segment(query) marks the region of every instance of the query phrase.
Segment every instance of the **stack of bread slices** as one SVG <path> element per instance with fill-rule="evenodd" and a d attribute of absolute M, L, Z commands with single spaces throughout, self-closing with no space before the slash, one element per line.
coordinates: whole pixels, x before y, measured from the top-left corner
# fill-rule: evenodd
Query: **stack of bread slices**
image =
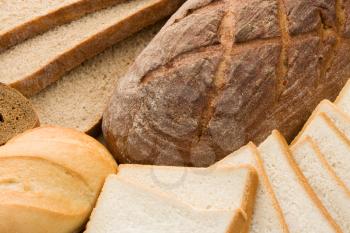
<path fill-rule="evenodd" d="M 325 100 L 320 103 L 294 141 L 289 146 L 281 134 L 276 130 L 263 142 L 258 146 L 250 143 L 208 168 L 193 168 L 138 165 L 120 165 L 118 174 L 109 176 L 87 226 L 86 233 L 119 232 L 202 232 L 212 233 L 225 232 L 244 232 L 265 233 L 270 232 L 313 233 L 350 232 L 350 80 L 334 103 Z M 256 188 L 254 170 L 258 176 L 259 182 Z"/>
<path fill-rule="evenodd" d="M 27 0 L 5 0 L 0 2 L 0 82 L 13 87 L 29 98 L 39 117 L 41 124 L 57 125 L 69 128 L 74 128 L 84 132 L 92 134 L 97 131 L 104 109 L 117 81 L 127 70 L 129 66 L 162 26 L 162 20 L 173 13 L 185 0 L 55 0 L 49 1 Z"/>

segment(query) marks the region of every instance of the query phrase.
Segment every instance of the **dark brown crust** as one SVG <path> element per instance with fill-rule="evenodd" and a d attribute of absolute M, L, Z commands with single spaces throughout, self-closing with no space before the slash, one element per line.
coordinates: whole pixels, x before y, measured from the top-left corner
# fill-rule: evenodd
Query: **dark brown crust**
<path fill-rule="evenodd" d="M 0 124 L 0 145 L 4 144 L 13 137 L 29 129 L 35 128 L 40 126 L 39 118 L 35 110 L 29 100 L 22 95 L 21 93 L 16 90 L 1 83 L 0 84 L 0 104 L 5 104 L 5 106 L 0 105 L 0 114 L 2 118 Z M 17 120 L 19 117 L 18 125 L 14 126 L 16 128 L 10 128 L 10 124 L 7 127 L 1 125 L 8 123 L 16 117 Z M 12 112 L 7 112 L 5 113 L 1 111 L 11 107 L 12 107 Z M 6 116 L 10 119 L 7 123 Z M 9 106 L 6 106 L 8 104 L 13 104 Z M 16 111 L 14 110 L 16 107 Z"/>
<path fill-rule="evenodd" d="M 23 41 L 41 33 L 47 31 L 52 28 L 63 24 L 68 23 L 81 17 L 87 14 L 116 4 L 125 0 L 81 0 L 74 3 L 54 10 L 47 13 L 47 14 L 36 17 L 22 24 L 18 25 L 10 30 L 0 34 L 0 52 Z"/>
<path fill-rule="evenodd" d="M 107 144 L 119 162 L 195 166 L 208 166 L 250 141 L 260 143 L 276 127 L 290 140 L 297 132 L 320 100 L 327 98 L 333 100 L 350 75 L 350 41 L 343 37 L 345 28 L 349 23 L 345 22 L 346 14 L 339 1 L 329 0 L 188 0 L 170 20 L 138 58 L 126 76 L 121 79 L 106 111 L 102 125 Z M 207 62 L 202 64 L 202 72 L 196 71 L 198 62 L 201 57 Z M 203 89 L 198 83 L 209 80 L 210 85 Z M 197 86 L 184 81 L 184 76 L 192 82 L 197 82 Z M 182 70 L 184 66 L 188 67 L 187 71 Z"/>
<path fill-rule="evenodd" d="M 17 89 L 24 95 L 28 97 L 32 96 L 58 79 L 67 72 L 79 65 L 83 62 L 99 53 L 105 49 L 122 40 L 145 27 L 154 23 L 169 15 L 179 7 L 183 0 L 159 0 L 159 1 L 129 16 L 122 21 L 112 26 L 85 40 L 71 49 L 61 54 L 55 58 L 49 63 L 44 66 L 39 70 L 29 76 L 23 78 L 11 84 L 11 86 Z"/>

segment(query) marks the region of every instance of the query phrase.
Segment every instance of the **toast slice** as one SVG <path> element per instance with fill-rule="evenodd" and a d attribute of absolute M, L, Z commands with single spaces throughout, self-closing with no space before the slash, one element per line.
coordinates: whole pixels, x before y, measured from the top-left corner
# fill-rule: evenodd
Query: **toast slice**
<path fill-rule="evenodd" d="M 43 34 L 28 40 L 0 54 L 0 81 L 14 87 L 26 96 L 31 96 L 55 81 L 68 71 L 79 65 L 87 59 L 92 57 L 105 49 L 129 36 L 147 26 L 169 15 L 179 7 L 183 0 L 135 0 L 131 1 L 124 1 L 114 6 L 88 15 L 70 23 L 55 28 Z"/>
<path fill-rule="evenodd" d="M 242 224 L 239 219 L 239 209 L 232 211 L 217 211 L 199 210 L 169 197 L 163 194 L 147 188 L 144 186 L 127 181 L 116 175 L 110 175 L 107 179 L 97 204 L 87 225 L 86 233 L 137 233 L 141 232 L 146 233 L 162 233 L 166 232 L 173 233 L 187 232 L 198 233 L 222 233 L 241 232 Z"/>
<path fill-rule="evenodd" d="M 336 175 L 311 138 L 307 137 L 305 139 L 291 147 L 293 157 L 305 177 L 310 185 L 322 202 L 332 217 L 338 224 L 343 232 L 348 232 L 350 229 L 350 193 L 345 186 Z"/>
<path fill-rule="evenodd" d="M 239 209 L 244 213 L 246 225 L 247 227 L 250 220 L 255 200 L 255 196 L 258 183 L 257 175 L 255 169 L 249 166 L 234 166 L 219 168 L 214 167 L 210 168 L 198 168 L 176 167 L 141 165 L 120 165 L 118 169 L 118 176 L 122 178 L 138 184 L 142 184 L 152 189 L 162 192 L 198 209 L 213 210 L 226 210 L 230 211 Z M 205 198 L 202 194 L 206 193 Z M 241 231 L 246 233 L 246 230 Z"/>
<path fill-rule="evenodd" d="M 259 176 L 259 185 L 257 190 L 256 199 L 251 222 L 249 229 L 249 233 L 274 232 L 274 233 L 281 232 L 288 232 L 288 228 L 281 210 L 271 186 L 264 170 L 261 163 L 261 159 L 259 157 L 259 153 L 256 147 L 253 143 L 250 143 L 245 146 L 213 165 L 213 166 L 218 167 L 246 165 L 250 165 L 254 167 L 257 171 Z"/>
<path fill-rule="evenodd" d="M 263 166 L 268 176 L 282 210 L 290 232 L 293 233 L 305 233 L 316 232 L 320 233 L 341 232 L 340 228 L 327 211 L 313 190 L 310 186 L 295 162 L 290 152 L 288 145 L 283 137 L 278 131 L 274 130 L 270 136 L 265 141 L 260 144 L 259 149 L 260 154 L 263 161 Z"/>
<path fill-rule="evenodd" d="M 0 145 L 5 144 L 8 140 L 17 135 L 29 129 L 39 126 L 39 119 L 36 112 L 33 107 L 29 100 L 16 90 L 0 83 Z"/>
<path fill-rule="evenodd" d="M 85 15 L 106 7 L 111 6 L 124 0 L 101 0 L 97 1 L 93 0 L 52 0 L 48 1 L 32 0 L 2 0 L 0 6 L 0 52 L 11 46 L 12 46 L 36 35 L 44 32 L 52 28 L 72 21 Z"/>
<path fill-rule="evenodd" d="M 335 105 L 337 105 L 341 110 L 349 115 L 350 115 L 350 80 L 348 80 L 346 84 L 341 91 L 335 101 Z"/>
<path fill-rule="evenodd" d="M 36 95 L 30 98 L 30 100 L 37 111 L 42 124 L 57 125 L 69 128 L 74 128 L 92 135 L 97 134 L 100 129 L 100 123 L 103 112 L 112 93 L 118 79 L 124 75 L 139 53 L 146 47 L 149 42 L 162 27 L 163 21 L 153 26 L 149 27 L 134 35 L 122 41 L 81 65 Z"/>
<path fill-rule="evenodd" d="M 322 153 L 337 175 L 339 177 L 340 177 L 345 184 L 348 190 L 350 186 L 350 144 L 342 132 L 338 130 L 332 121 L 327 115 L 323 113 L 319 113 L 308 120 L 304 127 L 299 134 L 295 139 L 292 144 L 293 145 L 300 141 L 304 140 L 308 136 L 315 142 Z"/>
<path fill-rule="evenodd" d="M 347 138 L 349 141 L 350 139 L 350 117 L 337 106 L 328 100 L 324 100 L 320 102 L 320 103 L 316 108 L 312 114 L 309 119 L 313 119 L 316 115 L 320 113 L 324 113 L 334 124 Z M 308 123 L 307 121 L 306 126 Z"/>

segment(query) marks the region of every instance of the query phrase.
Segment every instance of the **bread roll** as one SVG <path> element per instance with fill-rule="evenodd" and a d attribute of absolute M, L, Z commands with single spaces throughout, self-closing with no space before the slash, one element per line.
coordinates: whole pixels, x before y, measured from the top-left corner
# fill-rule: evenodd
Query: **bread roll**
<path fill-rule="evenodd" d="M 116 173 L 117 165 L 107 150 L 93 138 L 75 130 L 56 127 L 40 127 L 26 132 L 14 138 L 0 148 L 0 233 L 26 233 L 30 232 L 41 233 L 69 233 L 78 232 L 86 221 L 96 201 L 105 179 L 109 174 Z"/>
<path fill-rule="evenodd" d="M 118 160 L 123 163 L 132 163 L 197 166 L 207 166 L 222 158 L 251 141 L 257 144 L 261 143 L 273 129 L 278 129 L 289 141 L 298 132 L 318 103 L 325 98 L 333 100 L 350 76 L 350 45 L 349 41 L 350 15 L 350 5 L 346 1 L 324 0 L 220 0 L 188 0 L 166 24 L 136 60 L 125 76 L 121 78 L 108 107 L 104 114 L 103 127 L 107 144 Z"/>

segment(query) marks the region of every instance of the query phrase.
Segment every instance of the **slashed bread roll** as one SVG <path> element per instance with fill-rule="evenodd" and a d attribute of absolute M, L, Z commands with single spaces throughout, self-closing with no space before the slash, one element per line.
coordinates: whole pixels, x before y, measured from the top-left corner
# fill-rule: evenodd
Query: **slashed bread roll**
<path fill-rule="evenodd" d="M 0 148 L 0 233 L 22 233 L 27 232 L 46 233 L 67 233 L 78 232 L 86 221 L 96 201 L 105 179 L 109 174 L 116 173 L 117 165 L 107 150 L 93 138 L 75 130 L 48 126 L 30 130 L 14 138 Z"/>

